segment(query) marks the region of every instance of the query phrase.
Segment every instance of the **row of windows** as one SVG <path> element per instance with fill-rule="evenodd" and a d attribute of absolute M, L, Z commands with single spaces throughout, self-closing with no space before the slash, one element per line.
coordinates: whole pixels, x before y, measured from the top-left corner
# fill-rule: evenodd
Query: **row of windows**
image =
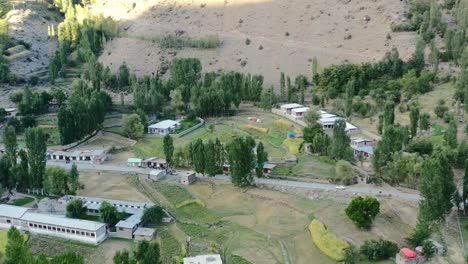
<path fill-rule="evenodd" d="M 117 204 L 113 204 L 114 206 L 125 207 L 130 208 L 134 208 L 143 209 L 143 207 L 141 206 L 125 205 Z M 97 204 L 101 204 L 101 202 L 91 201 L 87 201 L 90 203 Z"/>
<path fill-rule="evenodd" d="M 58 227 L 46 225 L 37 224 L 29 223 L 29 227 L 30 227 L 47 230 L 60 232 L 65 233 L 80 235 L 84 236 L 95 237 L 95 233 L 92 232 L 76 231 L 72 229 L 69 229 Z"/>

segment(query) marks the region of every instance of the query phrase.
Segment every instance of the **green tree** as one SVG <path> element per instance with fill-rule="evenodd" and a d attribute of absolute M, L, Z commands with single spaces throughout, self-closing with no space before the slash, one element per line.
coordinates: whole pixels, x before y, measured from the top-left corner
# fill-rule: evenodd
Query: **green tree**
<path fill-rule="evenodd" d="M 52 195 L 63 195 L 69 193 L 70 188 L 69 183 L 69 176 L 67 172 L 63 168 L 56 166 L 51 166 L 46 169 L 43 185 L 46 192 Z"/>
<path fill-rule="evenodd" d="M 86 212 L 87 210 L 82 201 L 83 200 L 78 199 L 74 199 L 68 203 L 66 209 L 66 215 L 68 218 L 72 218 L 83 219 L 86 217 Z"/>
<path fill-rule="evenodd" d="M 124 250 L 118 251 L 117 251 L 113 258 L 113 260 L 114 264 L 136 264 L 136 261 L 133 260 L 131 255 L 129 251 L 125 249 Z"/>
<path fill-rule="evenodd" d="M 30 254 L 25 244 L 24 238 L 20 232 L 16 227 L 12 226 L 9 230 L 7 234 L 8 241 L 5 248 L 5 253 L 4 264 L 24 264 L 31 263 L 28 260 Z"/>
<path fill-rule="evenodd" d="M 183 101 L 181 89 L 175 89 L 170 92 L 171 104 L 172 108 L 176 111 L 177 114 L 181 113 L 184 110 L 185 106 L 184 101 Z"/>
<path fill-rule="evenodd" d="M 329 154 L 333 159 L 338 160 L 342 160 L 353 161 L 353 154 L 352 150 L 350 146 L 350 139 L 345 130 L 346 126 L 346 122 L 343 119 L 339 119 L 335 121 L 333 129 L 333 138 L 331 142 Z"/>
<path fill-rule="evenodd" d="M 17 189 L 21 191 L 31 187 L 31 181 L 29 171 L 28 159 L 27 152 L 23 149 L 22 148 L 19 152 L 20 164 L 19 162 L 18 167 L 16 171 L 16 183 Z"/>
<path fill-rule="evenodd" d="M 359 255 L 360 253 L 358 248 L 355 247 L 357 246 L 351 245 L 349 247 L 344 250 L 344 258 L 343 263 L 346 264 L 357 264 L 359 261 Z"/>
<path fill-rule="evenodd" d="M 353 101 L 355 90 L 355 80 L 353 79 L 346 84 L 346 90 L 345 109 L 345 113 L 346 117 L 350 117 L 352 115 L 352 111 Z"/>
<path fill-rule="evenodd" d="M 215 143 L 211 140 L 209 140 L 204 146 L 204 157 L 205 163 L 204 161 L 205 170 L 208 175 L 208 176 L 212 177 L 219 173 L 219 170 L 216 163 L 216 152 Z M 193 150 L 197 151 L 197 148 Z"/>
<path fill-rule="evenodd" d="M 419 120 L 419 126 L 421 130 L 428 130 L 430 127 L 430 115 L 427 113 L 421 113 Z"/>
<path fill-rule="evenodd" d="M 408 64 L 409 64 L 410 68 L 414 69 L 416 72 L 418 76 L 424 68 L 424 55 L 425 43 L 422 37 L 418 37 L 416 44 L 416 48 L 414 53 Z"/>
<path fill-rule="evenodd" d="M 130 75 L 129 70 L 125 62 L 124 63 L 120 65 L 119 69 L 118 80 L 118 84 L 121 89 L 129 85 L 129 77 Z"/>
<path fill-rule="evenodd" d="M 128 137 L 132 139 L 138 139 L 142 137 L 143 137 L 144 131 L 144 126 L 141 122 L 140 118 L 138 114 L 131 114 L 129 115 L 123 115 L 122 119 L 123 127 L 124 134 Z"/>
<path fill-rule="evenodd" d="M 77 167 L 75 163 L 73 163 L 69 174 L 70 188 L 70 192 L 73 193 L 80 189 L 79 177 L 79 173 Z"/>
<path fill-rule="evenodd" d="M 10 167 L 12 167 L 16 166 L 17 156 L 17 144 L 16 133 L 15 128 L 9 125 L 7 125 L 4 130 L 3 135 L 3 142 L 5 146 L 5 156 L 7 160 L 9 163 Z"/>
<path fill-rule="evenodd" d="M 195 140 L 197 141 L 192 142 L 191 149 L 192 158 L 192 162 L 195 172 L 200 173 L 204 175 L 206 171 L 206 167 L 207 163 L 206 158 L 206 150 L 202 140 L 200 139 Z M 211 163 L 214 161 L 210 161 Z"/>
<path fill-rule="evenodd" d="M 287 99 L 286 87 L 285 80 L 285 76 L 284 72 L 281 72 L 280 75 L 280 101 L 283 102 Z"/>
<path fill-rule="evenodd" d="M 411 138 L 414 138 L 417 134 L 419 118 L 420 117 L 419 112 L 419 107 L 415 106 L 414 105 L 411 109 L 410 114 L 410 130 Z"/>
<path fill-rule="evenodd" d="M 268 160 L 268 154 L 265 150 L 262 142 L 259 142 L 256 149 L 256 164 L 255 171 L 258 178 L 264 177 L 263 176 L 263 169 L 265 162 L 269 161 Z"/>
<path fill-rule="evenodd" d="M 416 225 L 415 229 L 413 231 L 409 236 L 405 238 L 406 243 L 411 247 L 414 248 L 418 246 L 422 245 L 423 242 L 429 238 L 430 238 L 431 232 L 431 227 L 427 222 L 423 222 L 419 221 Z"/>
<path fill-rule="evenodd" d="M 380 205 L 379 201 L 375 198 L 370 196 L 366 196 L 365 198 L 357 197 L 353 199 L 345 210 L 347 216 L 355 223 L 357 227 L 367 229 L 371 227 L 373 221 L 377 215 L 380 211 Z"/>
<path fill-rule="evenodd" d="M 55 256 L 50 260 L 50 264 L 84 264 L 85 262 L 83 256 L 82 257 L 79 253 L 69 250 L 68 250 L 63 253 L 59 255 Z"/>
<path fill-rule="evenodd" d="M 255 146 L 255 141 L 250 137 L 236 137 L 227 147 L 228 157 L 230 168 L 231 181 L 235 186 L 242 187 L 250 186 L 254 183 L 252 175 L 252 170 L 254 169 L 255 157 L 253 150 Z"/>
<path fill-rule="evenodd" d="M 393 102 L 389 101 L 387 101 L 384 107 L 383 120 L 383 129 L 384 131 L 386 127 L 394 124 L 395 116 L 394 110 L 395 106 Z"/>
<path fill-rule="evenodd" d="M 156 242 L 150 242 L 145 253 L 141 259 L 140 258 L 138 264 L 160 264 L 162 263 L 160 253 L 161 255 L 159 244 Z"/>
<path fill-rule="evenodd" d="M 162 207 L 155 205 L 145 209 L 143 215 L 141 219 L 142 225 L 145 226 L 157 224 L 161 223 L 163 218 L 165 215 L 165 213 Z"/>
<path fill-rule="evenodd" d="M 452 167 L 453 161 L 451 151 L 448 149 L 438 146 L 433 152 L 431 156 L 423 163 L 421 175 L 421 181 L 419 189 L 422 200 L 420 203 L 419 214 L 419 219 L 429 223 L 443 220 L 446 214 L 450 212 L 453 206 L 452 201 L 456 192 L 456 187 L 454 181 L 454 175 Z"/>
<path fill-rule="evenodd" d="M 25 138 L 28 155 L 28 159 L 30 170 L 30 174 L 32 182 L 32 187 L 39 189 L 43 187 L 43 184 L 46 167 L 46 154 L 47 150 L 46 141 L 46 136 L 41 128 L 28 128 L 25 133 Z"/>
<path fill-rule="evenodd" d="M 173 140 L 172 138 L 169 134 L 165 136 L 163 140 L 163 149 L 165 157 L 166 160 L 169 165 L 172 166 L 174 153 L 174 149 Z"/>
<path fill-rule="evenodd" d="M 110 227 L 114 227 L 120 220 L 120 216 L 118 211 L 116 207 L 105 200 L 101 205 L 99 210 L 100 212 L 100 218 L 103 222 L 108 224 Z"/>
<path fill-rule="evenodd" d="M 462 190 L 462 198 L 465 210 L 467 210 L 467 204 L 466 202 L 468 198 L 468 159 L 465 160 L 464 169 L 463 185 Z"/>
<path fill-rule="evenodd" d="M 453 120 L 451 120 L 448 128 L 444 135 L 445 142 L 446 142 L 448 146 L 454 149 L 457 147 L 457 125 L 455 121 Z"/>
<path fill-rule="evenodd" d="M 366 240 L 360 248 L 360 252 L 369 260 L 384 260 L 393 257 L 397 254 L 399 249 L 397 244 L 391 241 L 380 239 L 378 240 Z"/>

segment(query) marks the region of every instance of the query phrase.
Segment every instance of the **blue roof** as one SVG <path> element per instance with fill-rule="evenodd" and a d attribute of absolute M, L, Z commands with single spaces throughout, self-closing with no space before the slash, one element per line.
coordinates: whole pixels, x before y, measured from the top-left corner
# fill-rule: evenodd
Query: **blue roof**
<path fill-rule="evenodd" d="M 358 149 L 358 150 L 372 155 L 373 153 L 373 147 L 371 146 L 364 146 L 356 148 Z"/>

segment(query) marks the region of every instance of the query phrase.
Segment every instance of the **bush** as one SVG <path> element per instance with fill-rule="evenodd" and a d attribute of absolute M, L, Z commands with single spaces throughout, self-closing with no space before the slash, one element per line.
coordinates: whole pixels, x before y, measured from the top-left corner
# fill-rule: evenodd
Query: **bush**
<path fill-rule="evenodd" d="M 318 220 L 314 219 L 309 226 L 309 230 L 311 234 L 313 242 L 319 249 L 321 251 L 326 255 L 332 259 L 336 261 L 343 261 L 345 258 L 344 250 L 349 247 L 348 243 L 327 230 L 325 226 Z"/>
<path fill-rule="evenodd" d="M 391 30 L 394 32 L 402 32 L 409 31 L 413 31 L 416 29 L 410 24 L 396 24 L 391 26 Z"/>
<path fill-rule="evenodd" d="M 448 107 L 445 105 L 445 101 L 441 99 L 440 101 L 439 99 L 438 105 L 434 108 L 434 112 L 438 118 L 443 118 L 445 113 L 448 111 Z"/>
<path fill-rule="evenodd" d="M 429 155 L 432 153 L 433 149 L 433 143 L 431 142 L 426 141 L 422 141 L 420 142 L 415 142 L 408 145 L 408 152 L 413 153 L 417 152 L 418 153 L 422 155 L 424 154 Z"/>
<path fill-rule="evenodd" d="M 428 259 L 432 258 L 435 254 L 435 248 L 432 242 L 428 240 L 425 240 L 422 245 L 423 249 L 422 254 Z"/>
<path fill-rule="evenodd" d="M 312 97 L 312 101 L 313 105 L 319 105 L 321 100 L 320 101 L 320 97 L 318 95 L 314 94 Z"/>
<path fill-rule="evenodd" d="M 371 226 L 373 221 L 379 212 L 380 210 L 380 205 L 379 201 L 375 198 L 370 196 L 364 197 L 366 198 L 361 197 L 357 197 L 353 199 L 345 210 L 347 216 L 355 223 L 357 227 L 367 229 Z"/>
<path fill-rule="evenodd" d="M 30 78 L 29 83 L 33 86 L 37 85 L 39 82 L 39 77 L 36 75 L 32 75 Z"/>
<path fill-rule="evenodd" d="M 398 251 L 398 246 L 396 243 L 389 241 L 381 239 L 379 240 L 366 240 L 360 249 L 361 254 L 363 254 L 367 259 L 372 260 L 384 260 L 394 256 Z"/>

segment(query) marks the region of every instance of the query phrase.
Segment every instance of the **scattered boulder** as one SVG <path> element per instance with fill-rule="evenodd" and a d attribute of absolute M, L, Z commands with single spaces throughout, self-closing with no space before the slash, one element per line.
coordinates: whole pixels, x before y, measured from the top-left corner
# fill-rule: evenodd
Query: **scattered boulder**
<path fill-rule="evenodd" d="M 246 45 L 250 45 L 251 41 L 249 38 L 246 38 L 245 43 Z"/>
<path fill-rule="evenodd" d="M 263 46 L 261 44 L 258 49 L 261 50 L 263 50 Z"/>
<path fill-rule="evenodd" d="M 248 61 L 245 60 L 241 61 L 240 65 L 243 67 L 245 67 L 247 63 L 247 62 Z"/>
<path fill-rule="evenodd" d="M 345 40 L 348 40 L 352 38 L 352 35 L 349 33 L 347 33 L 344 37 Z"/>
<path fill-rule="evenodd" d="M 365 22 L 367 22 L 371 20 L 370 16 L 369 15 L 365 15 L 367 16 L 363 16 L 365 17 L 363 18 Z"/>
<path fill-rule="evenodd" d="M 163 64 L 162 62 L 159 68 L 159 74 L 163 75 L 168 71 L 169 67 L 167 63 L 163 62 Z"/>
<path fill-rule="evenodd" d="M 289 32 L 285 32 L 285 36 L 290 36 L 290 33 Z"/>

